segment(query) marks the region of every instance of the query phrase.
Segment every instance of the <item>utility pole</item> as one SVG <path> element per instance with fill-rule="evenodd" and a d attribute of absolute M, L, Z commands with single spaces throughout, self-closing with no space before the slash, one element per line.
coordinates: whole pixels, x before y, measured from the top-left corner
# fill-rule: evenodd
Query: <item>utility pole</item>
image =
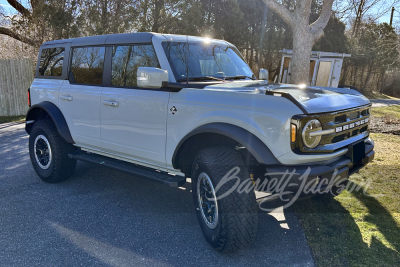
<path fill-rule="evenodd" d="M 390 26 L 392 26 L 393 19 L 395 8 L 396 7 L 392 7 L 392 9 L 390 21 Z"/>

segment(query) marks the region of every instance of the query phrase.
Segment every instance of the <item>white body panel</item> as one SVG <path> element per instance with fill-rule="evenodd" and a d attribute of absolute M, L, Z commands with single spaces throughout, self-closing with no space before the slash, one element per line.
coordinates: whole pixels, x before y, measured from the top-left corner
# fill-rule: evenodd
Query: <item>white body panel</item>
<path fill-rule="evenodd" d="M 150 163 L 156 165 L 165 166 L 165 145 L 167 118 L 167 106 L 170 93 L 161 91 L 106 87 L 103 91 L 101 99 L 101 133 L 102 147 L 104 151 L 113 153 L 143 162 Z M 118 103 L 118 107 L 103 104 L 104 100 Z"/>
<path fill-rule="evenodd" d="M 290 105 L 290 101 L 286 99 L 263 95 L 247 94 L 209 90 L 185 89 L 178 93 L 172 93 L 169 105 L 169 108 L 175 106 L 178 111 L 175 115 L 169 113 L 168 117 L 167 146 L 166 155 L 168 167 L 172 166 L 172 157 L 178 144 L 185 136 L 198 127 L 210 123 L 225 123 L 237 126 L 247 130 L 256 136 L 268 146 L 273 154 L 277 157 L 286 153 L 290 150 L 289 131 L 290 118 L 296 114 L 301 114 L 301 112 L 295 105 Z"/>
<path fill-rule="evenodd" d="M 57 105 L 59 100 L 59 95 L 60 89 L 64 81 L 60 80 L 52 79 L 35 79 L 32 84 L 30 88 L 31 100 L 32 105 L 42 102 L 46 101 L 54 104 Z"/>
<path fill-rule="evenodd" d="M 100 131 L 100 103 L 102 88 L 101 86 L 91 86 L 75 84 L 70 84 L 69 81 L 65 81 L 60 91 L 59 107 L 65 118 L 69 127 L 73 139 L 77 146 L 88 146 L 96 148 L 101 148 Z"/>
<path fill-rule="evenodd" d="M 268 84 L 255 85 L 255 81 L 249 82 L 247 88 L 244 81 L 224 84 L 217 86 L 210 86 L 203 89 L 184 89 L 179 92 L 171 93 L 160 90 L 107 87 L 72 84 L 67 80 L 45 79 L 35 79 L 31 88 L 32 105 L 48 100 L 58 106 L 64 115 L 73 139 L 78 147 L 91 152 L 179 174 L 178 170 L 173 169 L 172 158 L 179 143 L 185 136 L 198 127 L 211 123 L 222 123 L 234 125 L 243 128 L 259 138 L 282 164 L 291 165 L 318 162 L 335 159 L 346 153 L 346 149 L 331 154 L 305 155 L 294 154 L 290 146 L 290 127 L 291 119 L 294 115 L 303 114 L 302 110 L 286 98 L 266 95 L 262 90 L 268 90 Z M 358 96 L 352 96 L 349 91 L 344 95 L 320 97 L 301 103 L 310 113 L 331 112 L 324 104 L 332 102 L 331 109 L 345 100 L 361 104 L 366 101 Z M 186 36 L 157 35 L 153 36 L 152 40 L 161 68 L 167 71 L 169 82 L 176 81 L 162 46 L 163 40 L 186 41 Z M 204 40 L 190 36 L 189 41 L 199 41 Z M 212 40 L 212 42 L 228 44 L 224 41 Z M 174 107 L 178 110 L 173 113 L 169 111 Z"/>

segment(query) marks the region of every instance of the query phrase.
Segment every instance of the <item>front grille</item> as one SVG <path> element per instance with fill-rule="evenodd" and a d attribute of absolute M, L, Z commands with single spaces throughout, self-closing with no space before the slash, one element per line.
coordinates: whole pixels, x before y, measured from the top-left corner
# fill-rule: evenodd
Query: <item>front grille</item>
<path fill-rule="evenodd" d="M 312 119 L 317 119 L 321 122 L 323 131 L 328 131 L 328 133 L 322 135 L 320 145 L 313 149 L 310 149 L 302 144 L 301 136 L 299 136 L 300 141 L 298 145 L 291 148 L 297 153 L 330 153 L 347 146 L 354 141 L 355 142 L 369 135 L 370 106 L 366 106 L 341 112 L 303 116 L 298 117 L 299 122 L 298 126 L 301 130 L 307 122 Z M 295 121 L 291 122 L 295 124 Z"/>
<path fill-rule="evenodd" d="M 336 114 L 330 114 L 323 115 L 318 119 L 321 121 L 323 130 L 329 130 L 333 129 L 334 133 L 322 136 L 320 146 L 330 144 L 334 144 L 358 135 L 368 131 L 369 121 L 370 116 L 369 112 L 369 108 L 361 108 L 363 109 L 353 110 Z"/>

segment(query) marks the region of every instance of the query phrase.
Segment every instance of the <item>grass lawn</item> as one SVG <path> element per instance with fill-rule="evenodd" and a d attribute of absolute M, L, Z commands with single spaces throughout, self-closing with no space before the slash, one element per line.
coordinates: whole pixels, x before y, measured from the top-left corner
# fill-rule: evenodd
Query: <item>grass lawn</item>
<path fill-rule="evenodd" d="M 400 105 L 392 105 L 394 106 L 376 108 L 372 108 L 372 115 L 378 117 L 385 117 L 390 116 L 400 119 Z"/>
<path fill-rule="evenodd" d="M 346 191 L 334 199 L 323 202 L 312 199 L 296 203 L 294 208 L 303 227 L 317 264 L 321 266 L 400 266 L 400 152 L 400 136 L 381 134 L 370 134 L 375 142 L 375 160 L 358 173 L 350 177 L 352 186 L 361 186 L 362 190 L 350 192 Z M 363 193 L 364 188 L 369 196 Z"/>
<path fill-rule="evenodd" d="M 23 116 L 0 116 L 0 123 L 19 122 L 23 122 L 25 119 L 25 115 L 21 115 Z"/>
<path fill-rule="evenodd" d="M 363 94 L 370 99 L 398 99 L 400 98 L 393 97 L 388 95 L 382 94 L 375 92 L 367 92 Z"/>

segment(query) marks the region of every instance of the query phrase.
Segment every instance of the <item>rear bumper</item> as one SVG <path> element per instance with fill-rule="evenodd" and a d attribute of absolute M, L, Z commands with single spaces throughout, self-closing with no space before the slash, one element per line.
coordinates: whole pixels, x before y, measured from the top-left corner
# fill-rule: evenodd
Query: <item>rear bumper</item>
<path fill-rule="evenodd" d="M 365 143 L 365 157 L 360 160 L 360 161 L 353 163 L 349 157 L 343 156 L 332 162 L 325 164 L 295 165 L 282 165 L 266 166 L 266 177 L 271 184 L 273 180 L 279 181 L 279 186 L 275 187 L 276 191 L 268 193 L 277 194 L 282 194 L 282 190 L 286 192 L 284 194 L 302 196 L 306 195 L 327 192 L 333 187 L 346 186 L 349 176 L 357 172 L 373 160 L 375 155 L 373 142 L 366 140 Z"/>

